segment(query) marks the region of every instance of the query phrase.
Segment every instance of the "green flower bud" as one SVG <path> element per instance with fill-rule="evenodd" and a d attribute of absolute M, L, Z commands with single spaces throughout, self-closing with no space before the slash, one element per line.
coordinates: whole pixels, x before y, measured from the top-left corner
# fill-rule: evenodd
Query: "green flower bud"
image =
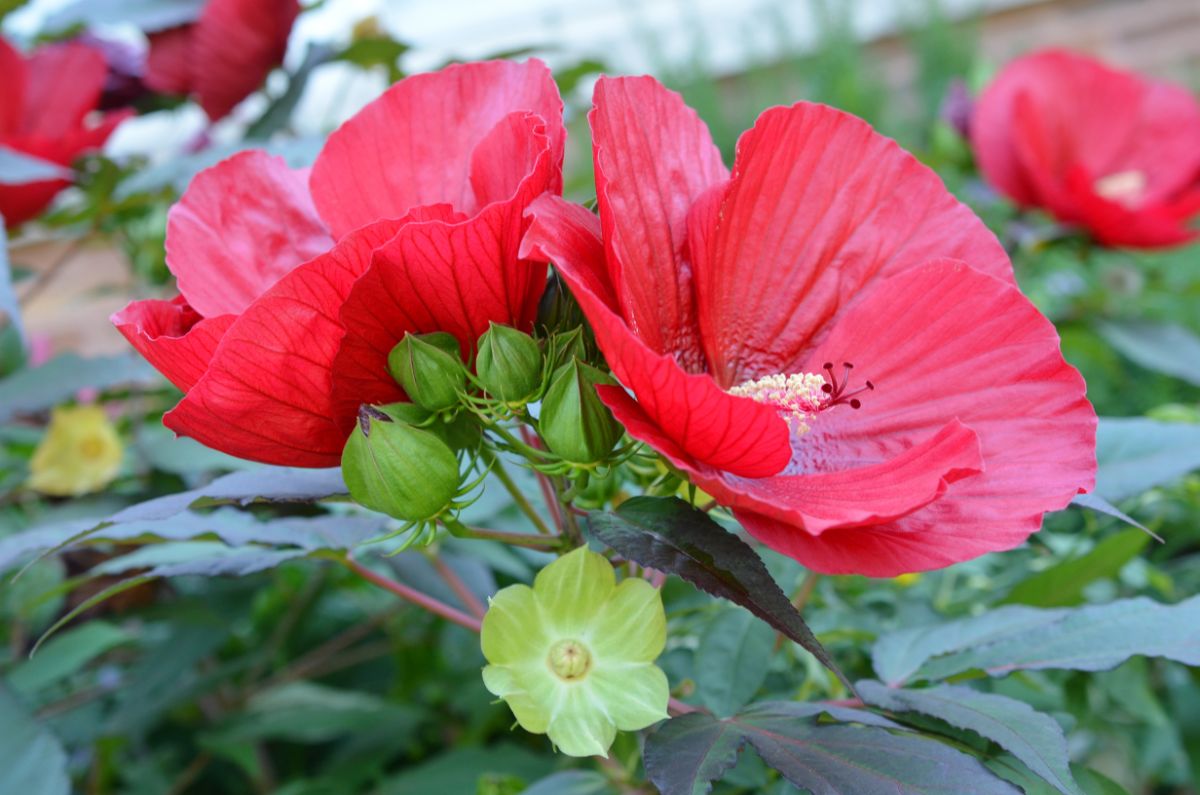
<path fill-rule="evenodd" d="M 342 458 L 343 475 L 352 497 L 366 507 L 412 523 L 433 520 L 449 507 L 461 486 L 458 460 L 447 444 L 435 434 L 394 419 L 385 412 L 370 406 L 360 408 L 358 424 L 346 443 Z"/>
<path fill-rule="evenodd" d="M 417 335 L 409 333 L 393 348 L 388 357 L 389 372 L 406 393 L 412 402 L 431 411 L 442 411 L 457 405 L 459 392 L 464 388 L 466 376 L 458 343 L 453 335 L 443 332 Z"/>
<path fill-rule="evenodd" d="M 588 355 L 586 338 L 582 327 L 577 327 L 565 332 L 555 333 L 551 340 L 552 356 L 552 366 L 556 369 L 576 358 L 585 363 L 588 359 Z"/>
<path fill-rule="evenodd" d="M 589 466 L 603 461 L 622 436 L 623 429 L 597 395 L 595 387 L 599 384 L 616 385 L 616 381 L 610 376 L 574 358 L 555 372 L 542 403 L 539 425 L 540 433 L 549 450 L 569 463 L 581 466 Z"/>
<path fill-rule="evenodd" d="M 537 343 L 531 336 L 511 327 L 491 323 L 488 331 L 479 338 L 475 365 L 478 381 L 489 395 L 511 406 L 522 405 L 536 398 L 541 383 L 542 363 L 542 353 Z"/>
<path fill-rule="evenodd" d="M 435 435 L 455 451 L 473 451 L 478 449 L 482 436 L 482 430 L 473 417 L 466 413 L 460 413 L 449 419 L 409 402 L 399 402 L 376 407 L 394 420 L 418 427 Z"/>
<path fill-rule="evenodd" d="M 545 733 L 561 752 L 573 756 L 606 755 L 617 730 L 636 731 L 666 718 L 669 689 L 665 674 L 653 663 L 665 646 L 666 622 L 659 591 L 644 580 L 630 577 L 617 584 L 611 564 L 602 556 L 581 547 L 549 564 L 536 576 L 533 587 L 515 585 L 502 589 L 492 599 L 482 623 L 481 645 L 488 664 L 482 671 L 486 688 L 507 702 L 521 726 L 532 733 Z"/>

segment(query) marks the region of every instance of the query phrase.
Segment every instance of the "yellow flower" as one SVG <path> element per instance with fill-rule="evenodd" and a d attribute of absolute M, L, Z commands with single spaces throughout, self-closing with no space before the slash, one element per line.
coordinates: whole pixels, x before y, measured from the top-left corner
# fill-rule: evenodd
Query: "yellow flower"
<path fill-rule="evenodd" d="M 45 435 L 35 451 L 30 463 L 29 487 L 44 494 L 55 496 L 77 496 L 101 490 L 116 477 L 123 457 L 123 447 L 115 428 L 100 407 L 92 406 L 54 408 L 49 426 Z"/>

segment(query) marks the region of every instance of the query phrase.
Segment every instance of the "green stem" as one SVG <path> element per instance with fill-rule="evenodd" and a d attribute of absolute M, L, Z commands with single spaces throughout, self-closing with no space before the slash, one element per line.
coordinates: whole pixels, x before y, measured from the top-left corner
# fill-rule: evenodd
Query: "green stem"
<path fill-rule="evenodd" d="M 497 456 L 490 451 L 485 451 L 483 456 L 489 467 L 490 471 L 494 473 L 519 508 L 530 520 L 542 535 L 553 535 L 552 531 L 536 511 L 523 492 L 512 479 Z"/>
<path fill-rule="evenodd" d="M 476 527 L 470 527 L 460 524 L 456 529 L 455 536 L 485 540 L 491 540 L 506 544 L 548 551 L 557 550 L 562 544 L 562 537 L 556 534 L 547 536 L 516 532 L 503 531 Z"/>

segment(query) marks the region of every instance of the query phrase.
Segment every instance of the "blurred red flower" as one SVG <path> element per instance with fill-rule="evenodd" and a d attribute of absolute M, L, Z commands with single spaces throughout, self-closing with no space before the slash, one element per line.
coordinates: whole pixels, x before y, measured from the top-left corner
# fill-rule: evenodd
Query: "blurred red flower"
<path fill-rule="evenodd" d="M 980 96 L 971 125 L 972 144 L 985 179 L 1021 206 L 1044 208 L 1064 223 L 1080 226 L 1105 245 L 1152 248 L 1184 243 L 1197 235 L 1187 222 L 1200 211 L 1200 105 L 1185 88 L 1116 69 L 1079 53 L 1049 49 L 1023 57 L 1008 64 Z"/>
<path fill-rule="evenodd" d="M 336 466 L 360 404 L 404 399 L 387 370 L 386 355 L 407 332 L 446 331 L 455 334 L 466 353 L 492 321 L 529 329 L 545 284 L 545 266 L 521 261 L 517 255 L 527 206 L 544 191 L 560 192 L 564 138 L 561 101 L 549 70 L 536 60 L 521 64 L 500 61 L 454 66 L 399 82 L 331 135 L 309 174 L 261 152 L 240 153 L 199 174 L 168 216 L 167 261 L 182 295 L 171 301 L 136 301 L 114 316 L 112 321 L 141 353 L 187 395 L 163 422 L 177 432 L 234 455 L 268 463 L 307 466 Z"/>
<path fill-rule="evenodd" d="M 207 0 L 196 22 L 151 34 L 146 66 L 145 84 L 151 89 L 164 93 L 193 95 L 210 119 L 215 121 L 229 114 L 235 106 L 258 88 L 273 69 L 282 63 L 291 29 L 300 9 L 298 0 Z"/>
<path fill-rule="evenodd" d="M 69 166 L 80 154 L 100 148 L 115 128 L 130 112 L 124 111 L 92 116 L 98 106 L 106 75 L 105 57 L 93 48 L 78 43 L 56 44 L 40 47 L 27 58 L 0 37 L 0 133 L 0 146 L 62 166 Z M 0 212 L 10 228 L 38 215 L 70 181 L 65 178 L 12 185 L 0 183 Z"/>
<path fill-rule="evenodd" d="M 535 201 L 521 255 L 554 262 L 581 304 L 613 372 L 626 388 L 599 387 L 603 398 L 633 436 L 651 445 L 733 513 L 760 541 L 818 571 L 882 576 L 935 568 L 1017 545 L 1039 528 L 1042 512 L 1061 508 L 1093 483 L 1095 418 L 1079 374 L 1062 360 L 1055 329 L 1016 288 L 1006 253 L 978 219 L 948 193 L 934 174 L 861 120 L 826 106 L 806 103 L 768 109 L 739 141 L 731 177 L 698 116 L 651 78 L 604 79 L 598 84 L 591 116 L 599 216 L 552 196 Z"/>

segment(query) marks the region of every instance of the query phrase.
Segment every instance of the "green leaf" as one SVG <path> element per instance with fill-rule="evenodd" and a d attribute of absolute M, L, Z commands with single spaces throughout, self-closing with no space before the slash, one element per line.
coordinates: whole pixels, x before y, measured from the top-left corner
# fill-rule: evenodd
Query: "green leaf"
<path fill-rule="evenodd" d="M 72 178 L 72 172 L 59 164 L 44 160 L 0 145 L 0 185 L 19 185 L 43 181 L 68 179 Z"/>
<path fill-rule="evenodd" d="M 340 468 L 314 469 L 264 466 L 223 476 L 202 487 L 161 497 L 129 507 L 112 516 L 109 520 L 116 523 L 170 518 L 200 503 L 207 505 L 229 503 L 243 505 L 258 501 L 275 502 L 307 502 L 347 493 Z"/>
<path fill-rule="evenodd" d="M 1071 773 L 1066 740 L 1058 723 L 1052 718 L 1034 710 L 1025 703 L 999 695 L 980 692 L 965 686 L 943 685 L 920 690 L 906 690 L 887 687 L 876 681 L 867 680 L 857 682 L 859 695 L 867 704 L 894 712 L 916 712 L 937 718 L 955 727 L 971 731 L 994 742 L 1020 760 L 1059 792 L 1068 795 L 1084 795 Z"/>
<path fill-rule="evenodd" d="M 1109 670 L 1134 655 L 1164 657 L 1188 665 L 1200 665 L 1200 595 L 1169 606 L 1142 597 L 1075 609 L 1041 609 L 1018 606 L 1003 607 L 977 617 L 928 628 L 903 630 L 880 638 L 873 652 L 876 671 L 894 686 L 911 677 L 937 680 L 975 669 L 997 677 L 1019 670 L 1063 669 L 1090 671 Z"/>
<path fill-rule="evenodd" d="M 24 795 L 69 795 L 71 787 L 67 769 L 67 756 L 57 738 L 46 728 L 37 722 L 10 691 L 0 683 L 0 754 L 0 792 Z"/>
<path fill-rule="evenodd" d="M 614 513 L 592 512 L 587 517 L 589 533 L 625 557 L 645 566 L 676 574 L 704 591 L 740 605 L 806 649 L 835 674 L 852 691 L 852 686 L 817 639 L 788 598 L 771 577 L 762 561 L 751 547 L 713 521 L 707 514 L 676 498 L 634 497 L 622 503 Z"/>
<path fill-rule="evenodd" d="M 94 659 L 120 645 L 130 642 L 133 638 L 126 630 L 104 621 L 93 620 L 59 636 L 47 643 L 43 653 L 37 660 L 24 660 L 11 671 L 7 681 L 13 689 L 24 695 L 30 695 L 77 672 Z"/>
<path fill-rule="evenodd" d="M 756 705 L 731 718 L 720 719 L 700 712 L 669 720 L 647 738 L 644 756 L 647 777 L 666 795 L 703 795 L 711 790 L 711 783 L 732 768 L 740 748 L 748 742 L 767 765 L 779 771 L 789 782 L 816 795 L 1019 795 L 1017 790 L 988 772 L 978 760 L 940 743 L 907 733 L 893 733 L 888 721 L 879 726 L 875 715 L 844 709 L 840 717 L 852 718 L 856 712 L 873 725 L 820 724 L 815 718 L 823 712 L 833 712 L 819 704 L 769 702 Z"/>
<path fill-rule="evenodd" d="M 58 10 L 47 19 L 45 26 L 47 32 L 58 32 L 78 26 L 89 28 L 99 25 L 131 24 L 148 33 L 156 32 L 195 21 L 204 7 L 205 0 L 74 0 L 76 1 Z"/>
<path fill-rule="evenodd" d="M 875 671 L 883 681 L 894 687 L 904 683 L 918 671 L 924 663 L 935 656 L 950 653 L 976 645 L 985 645 L 993 640 L 1017 636 L 1068 614 L 1069 610 L 1036 610 L 1019 606 L 1007 606 L 988 611 L 976 617 L 922 627 L 907 628 L 885 634 L 876 641 L 872 651 L 872 661 Z"/>
<path fill-rule="evenodd" d="M 280 740 L 299 743 L 321 743 L 341 738 L 356 732 L 385 731 L 397 739 L 411 734 L 420 724 L 421 712 L 415 708 L 388 702 L 370 693 L 339 689 L 308 682 L 292 682 L 255 694 L 247 704 L 245 709 L 202 740 L 206 743 L 253 743 L 265 740 Z"/>
<path fill-rule="evenodd" d="M 311 165 L 320 149 L 324 139 L 315 135 L 267 142 L 247 140 L 213 146 L 195 154 L 173 157 L 163 163 L 135 172 L 118 185 L 112 197 L 117 201 L 123 201 L 137 194 L 153 194 L 168 190 L 180 196 L 197 173 L 237 153 L 252 148 L 283 157 L 290 167 L 303 168 Z"/>
<path fill-rule="evenodd" d="M 1113 502 L 1137 495 L 1153 487 L 1171 482 L 1200 467 L 1200 425 L 1161 422 L 1144 418 L 1107 418 L 1101 418 L 1097 432 L 1097 451 L 1098 467 L 1095 493 Z"/>
<path fill-rule="evenodd" d="M 213 577 L 218 576 L 245 576 L 273 568 L 289 561 L 308 556 L 309 552 L 299 549 L 280 550 L 257 547 L 241 547 L 231 548 L 216 542 L 176 542 L 142 547 L 127 555 L 107 560 L 89 571 L 89 575 L 124 573 L 131 570 L 148 569 L 134 576 L 121 580 L 89 597 L 55 622 L 36 642 L 31 653 L 31 658 L 50 637 L 80 614 L 123 592 L 154 579 L 189 576 Z"/>
<path fill-rule="evenodd" d="M 1000 603 L 1003 604 L 1024 604 L 1042 607 L 1064 607 L 1077 605 L 1084 601 L 1083 592 L 1088 585 L 1098 580 L 1115 577 L 1125 565 L 1139 554 L 1149 541 L 1149 536 L 1137 529 L 1128 529 L 1104 539 L 1089 552 L 1077 558 L 1063 561 L 1031 576 L 1017 584 Z"/>
<path fill-rule="evenodd" d="M 538 755 L 512 745 L 501 744 L 483 748 L 460 748 L 440 755 L 388 779 L 375 791 L 373 795 L 428 795 L 432 793 L 475 794 L 479 780 L 499 775 L 515 776 L 527 780 L 534 780 L 549 774 L 554 766 L 554 759 L 547 755 Z"/>
<path fill-rule="evenodd" d="M 697 694 L 701 703 L 720 717 L 734 714 L 753 698 L 766 677 L 774 645 L 775 631 L 743 609 L 724 610 L 705 630 L 694 657 L 694 675 L 697 685 Z"/>
<path fill-rule="evenodd" d="M 12 282 L 11 266 L 8 258 L 7 235 L 4 226 L 4 219 L 0 214 L 0 334 L 7 332 L 9 328 L 15 329 L 18 341 L 23 349 L 24 333 L 19 304 Z M 4 362 L 0 360 L 0 379 L 8 372 Z M 0 149 L 0 158 L 4 150 Z"/>
<path fill-rule="evenodd" d="M 1097 330 L 1111 345 L 1134 362 L 1148 369 L 1186 380 L 1192 384 L 1200 386 L 1200 337 L 1185 327 L 1175 324 L 1164 324 L 1141 321 L 1105 321 L 1097 324 Z"/>
<path fill-rule="evenodd" d="M 79 390 L 88 387 L 103 390 L 126 384 L 151 384 L 160 382 L 161 378 L 145 360 L 133 354 L 85 358 L 70 353 L 55 358 L 40 367 L 24 369 L 0 381 L 0 422 L 6 422 L 16 415 L 43 410 L 73 398 Z"/>
<path fill-rule="evenodd" d="M 303 60 L 296 70 L 288 74 L 288 85 L 284 93 L 272 101 L 265 111 L 246 131 L 245 138 L 253 140 L 266 140 L 277 132 L 286 128 L 314 69 L 330 60 L 333 51 L 325 44 L 309 44 Z"/>
<path fill-rule="evenodd" d="M 233 547 L 254 544 L 286 545 L 312 551 L 323 549 L 349 549 L 384 532 L 391 525 L 385 517 L 357 516 L 287 517 L 263 521 L 251 514 L 231 509 L 219 509 L 207 514 L 186 512 L 165 518 L 113 523 L 94 519 L 71 521 L 36 527 L 0 539 L 0 572 L 13 568 L 30 558 L 106 541 L 177 541 L 215 537 Z"/>
<path fill-rule="evenodd" d="M 1137 521 L 1114 506 L 1107 500 L 1094 493 L 1077 494 L 1070 503 L 1077 507 L 1088 509 L 1115 518 L 1140 530 L 1161 543 L 1163 539 L 1155 533 Z"/>
<path fill-rule="evenodd" d="M 555 773 L 534 783 L 527 788 L 521 791 L 521 795 L 614 795 L 615 791 L 606 777 L 599 773 L 591 771 L 572 770 Z"/>

